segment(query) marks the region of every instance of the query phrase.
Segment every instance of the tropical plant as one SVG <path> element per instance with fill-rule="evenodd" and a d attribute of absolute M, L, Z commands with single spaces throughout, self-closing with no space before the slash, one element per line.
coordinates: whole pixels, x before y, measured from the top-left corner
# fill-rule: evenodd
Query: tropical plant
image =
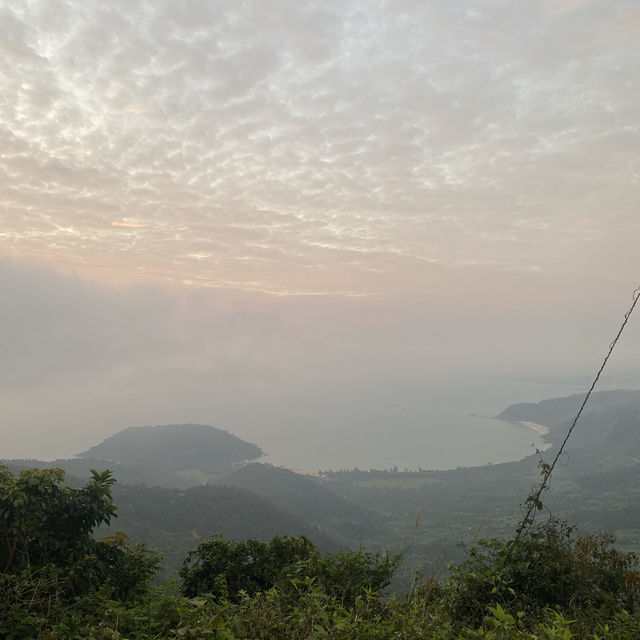
<path fill-rule="evenodd" d="M 95 541 L 92 535 L 93 529 L 101 523 L 109 524 L 117 512 L 111 496 L 111 487 L 115 481 L 110 471 L 91 471 L 93 479 L 84 487 L 75 490 L 61 485 L 65 472 L 61 469 L 24 469 L 17 478 L 5 467 L 0 467 L 0 569 L 5 573 L 16 572 L 28 567 L 34 568 L 52 564 L 69 566 L 82 560 L 95 551 Z"/>
<path fill-rule="evenodd" d="M 179 572 L 182 583 L 182 591 L 186 596 L 191 597 L 206 593 L 236 601 L 242 598 L 244 594 L 252 595 L 272 588 L 279 580 L 285 570 L 303 561 L 309 561 L 317 552 L 313 544 L 304 537 L 276 536 L 269 542 L 256 540 L 230 541 L 219 536 L 202 543 L 187 555 Z"/>
<path fill-rule="evenodd" d="M 636 570 L 639 558 L 633 553 L 625 553 L 612 548 L 614 537 L 610 533 L 575 537 L 573 528 L 561 520 L 551 519 L 544 523 L 533 526 L 517 538 L 507 542 L 495 539 L 481 541 L 467 551 L 468 558 L 452 570 L 451 578 L 445 588 L 450 611 L 456 618 L 479 621 L 486 615 L 488 606 L 497 603 L 510 608 L 538 613 L 546 608 L 552 608 L 568 613 L 589 609 L 602 610 L 611 615 L 623 609 L 632 610 L 637 607 L 640 590 L 640 573 Z"/>
<path fill-rule="evenodd" d="M 234 542 L 218 537 L 202 543 L 187 556 L 179 573 L 182 580 L 182 591 L 188 598 L 209 593 L 220 599 L 228 598 L 235 603 L 245 597 L 277 587 L 284 594 L 295 595 L 302 586 L 319 586 L 328 596 L 336 598 L 345 605 L 352 605 L 358 596 L 368 593 L 379 594 L 389 583 L 395 569 L 401 560 L 400 556 L 374 554 L 362 551 L 322 555 L 310 541 L 303 537 L 284 537 L 276 536 L 270 541 L 249 540 Z"/>

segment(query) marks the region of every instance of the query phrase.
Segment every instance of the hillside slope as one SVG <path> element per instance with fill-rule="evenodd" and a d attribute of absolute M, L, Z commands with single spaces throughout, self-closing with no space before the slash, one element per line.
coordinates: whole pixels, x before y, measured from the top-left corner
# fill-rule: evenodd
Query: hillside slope
<path fill-rule="evenodd" d="M 208 425 L 183 424 L 179 425 L 144 426 L 127 428 L 85 451 L 76 455 L 80 458 L 90 458 L 117 462 L 129 467 L 161 469 L 165 472 L 181 472 L 193 470 L 214 474 L 244 460 L 254 460 L 262 455 L 262 451 L 255 445 L 244 441 L 226 431 Z"/>
<path fill-rule="evenodd" d="M 207 539 L 219 534 L 231 539 L 269 539 L 275 535 L 304 535 L 325 551 L 340 551 L 343 547 L 317 528 L 310 525 L 267 500 L 249 491 L 235 487 L 201 486 L 183 490 L 161 487 L 147 487 L 143 485 L 124 485 L 116 484 L 113 489 L 113 497 L 118 508 L 117 518 L 112 521 L 110 528 L 103 527 L 98 530 L 98 535 L 106 535 L 118 530 L 124 531 L 134 540 L 141 540 L 163 552 L 165 556 L 164 568 L 170 571 L 177 569 L 182 558 L 203 539 Z"/>
<path fill-rule="evenodd" d="M 571 462 L 562 466 L 566 468 L 562 473 L 573 475 L 604 472 L 636 465 L 640 462 L 640 390 L 612 390 L 593 393 L 566 447 L 566 458 Z M 507 420 L 537 422 L 550 428 L 550 433 L 544 438 L 553 445 L 550 453 L 561 444 L 584 398 L 582 394 L 534 403 L 515 404 L 504 410 L 498 417 Z"/>
<path fill-rule="evenodd" d="M 241 467 L 232 473 L 219 478 L 216 482 L 222 485 L 241 487 L 268 499 L 275 504 L 311 525 L 316 527 L 347 545 L 357 545 L 363 535 L 372 536 L 382 523 L 379 515 L 339 496 L 323 482 L 308 476 L 292 472 L 287 469 L 259 463 L 252 463 Z"/>

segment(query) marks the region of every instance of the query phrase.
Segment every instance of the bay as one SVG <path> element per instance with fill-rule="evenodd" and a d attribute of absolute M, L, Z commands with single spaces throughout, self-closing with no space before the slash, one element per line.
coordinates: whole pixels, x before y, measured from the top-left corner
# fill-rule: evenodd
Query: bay
<path fill-rule="evenodd" d="M 585 379 L 519 379 L 455 376 L 424 381 L 386 381 L 382 384 L 350 388 L 348 393 L 335 389 L 318 390 L 302 398 L 289 398 L 280 418 L 276 406 L 263 414 L 263 429 L 252 438 L 267 454 L 262 461 L 303 471 L 349 469 L 447 469 L 496 463 L 520 459 L 533 453 L 543 445 L 543 438 L 534 431 L 522 425 L 492 418 L 512 403 L 529 402 L 586 392 L 589 381 Z"/>

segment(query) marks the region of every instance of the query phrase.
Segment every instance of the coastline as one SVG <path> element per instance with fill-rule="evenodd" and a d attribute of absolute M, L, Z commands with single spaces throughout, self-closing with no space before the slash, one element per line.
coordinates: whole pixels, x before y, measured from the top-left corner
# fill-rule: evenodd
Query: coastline
<path fill-rule="evenodd" d="M 516 421 L 520 424 L 526 427 L 534 430 L 542 436 L 546 435 L 550 432 L 549 428 L 541 424 L 529 421 Z"/>
<path fill-rule="evenodd" d="M 552 444 L 544 440 L 544 436 L 550 432 L 549 428 L 541 424 L 529 421 L 514 421 L 518 424 L 535 431 L 537 433 L 541 436 L 542 440 L 542 444 L 539 448 L 540 451 L 546 451 L 551 448 Z"/>
<path fill-rule="evenodd" d="M 539 423 L 523 420 L 515 420 L 508 418 L 504 418 L 497 416 L 485 416 L 473 413 L 475 414 L 469 414 L 471 417 L 496 420 L 501 420 L 513 424 L 523 426 L 536 432 L 542 439 L 542 445 L 537 448 L 541 451 L 546 451 L 551 448 L 552 444 L 544 440 L 544 436 L 550 433 L 550 428 Z"/>

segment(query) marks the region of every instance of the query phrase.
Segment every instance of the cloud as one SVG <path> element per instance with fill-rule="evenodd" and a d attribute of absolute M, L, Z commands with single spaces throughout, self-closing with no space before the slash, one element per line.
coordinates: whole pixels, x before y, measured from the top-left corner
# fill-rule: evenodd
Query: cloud
<path fill-rule="evenodd" d="M 117 227 L 121 227 L 135 229 L 148 228 L 150 225 L 146 223 L 137 222 L 133 221 L 111 221 L 111 226 Z"/>
<path fill-rule="evenodd" d="M 578 271 L 621 279 L 638 260 L 619 260 L 616 247 L 637 228 L 638 152 L 640 137 L 636 121 L 638 53 L 633 3 L 573 2 L 360 2 L 272 2 L 113 4 L 68 2 L 2 7 L 3 92 L 0 98 L 0 169 L 6 185 L 0 193 L 1 238 L 11 254 L 79 268 L 115 280 L 168 281 L 279 292 L 391 295 L 398 285 L 419 290 L 431 280 L 432 266 L 497 265 L 509 270 Z"/>

